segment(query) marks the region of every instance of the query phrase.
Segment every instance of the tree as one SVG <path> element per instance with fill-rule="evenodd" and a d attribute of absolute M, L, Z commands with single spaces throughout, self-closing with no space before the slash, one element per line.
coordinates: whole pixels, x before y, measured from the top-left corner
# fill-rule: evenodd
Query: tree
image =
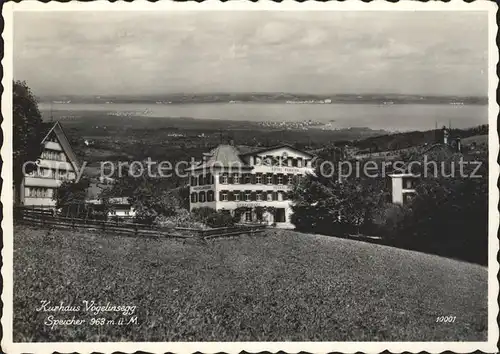
<path fill-rule="evenodd" d="M 103 190 L 100 197 L 104 204 L 109 204 L 106 201 L 114 197 L 123 197 L 127 198 L 131 206 L 135 209 L 136 215 L 135 220 L 141 223 L 150 224 L 154 223 L 158 216 L 163 216 L 168 217 L 176 215 L 179 209 L 184 209 L 189 206 L 189 187 L 185 187 L 172 188 L 172 182 L 164 179 L 152 177 L 145 174 L 138 176 L 133 175 L 128 168 L 125 168 L 121 176 L 116 179 L 111 189 Z"/>
<path fill-rule="evenodd" d="M 338 235 L 354 232 L 358 233 L 372 223 L 373 213 L 385 199 L 385 183 L 382 178 L 355 177 L 356 173 L 347 178 L 339 179 L 336 173 L 329 177 L 323 176 L 319 168 L 314 175 L 309 175 L 299 183 L 295 184 L 290 195 L 294 201 L 292 221 L 298 229 L 320 233 Z"/>
<path fill-rule="evenodd" d="M 23 179 L 23 165 L 29 161 L 36 161 L 39 157 L 42 151 L 42 147 L 40 143 L 43 138 L 42 119 L 37 100 L 25 81 L 13 81 L 13 181 L 15 193 L 15 198 L 14 203 L 19 202 L 19 189 Z M 27 164 L 24 172 L 29 173 L 37 167 L 33 164 Z"/>
<path fill-rule="evenodd" d="M 85 202 L 87 193 L 90 183 L 88 179 L 83 178 L 78 181 L 64 181 L 55 191 L 53 198 L 56 202 L 56 208 L 64 215 L 79 217 L 86 212 L 86 204 Z"/>

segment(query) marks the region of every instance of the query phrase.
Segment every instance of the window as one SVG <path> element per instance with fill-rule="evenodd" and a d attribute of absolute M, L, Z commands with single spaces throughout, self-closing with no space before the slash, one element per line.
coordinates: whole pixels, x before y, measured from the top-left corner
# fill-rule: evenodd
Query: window
<path fill-rule="evenodd" d="M 245 194 L 245 201 L 251 201 L 251 193 L 250 191 L 246 191 Z"/>
<path fill-rule="evenodd" d="M 245 213 L 245 221 L 247 222 L 251 222 L 252 220 L 252 212 L 251 210 L 247 210 Z"/>
<path fill-rule="evenodd" d="M 278 175 L 277 178 L 277 183 L 278 185 L 282 185 L 283 183 L 283 177 L 282 175 Z"/>
<path fill-rule="evenodd" d="M 258 201 L 262 201 L 262 192 L 258 191 L 257 190 L 256 199 Z"/>
<path fill-rule="evenodd" d="M 239 178 L 240 180 L 239 175 L 235 174 L 233 177 L 233 184 L 238 184 L 240 183 Z"/>
<path fill-rule="evenodd" d="M 226 192 L 222 192 L 221 195 L 221 201 L 228 201 L 228 193 Z M 226 177 L 227 179 L 227 176 Z"/>
<path fill-rule="evenodd" d="M 239 191 L 235 191 L 234 194 L 234 200 L 236 201 L 240 201 L 240 193 Z"/>
<path fill-rule="evenodd" d="M 288 158 L 287 161 L 287 165 L 290 167 L 292 167 L 293 163 L 293 159 L 292 158 Z"/>
<path fill-rule="evenodd" d="M 270 174 L 268 174 L 267 177 L 267 184 L 272 184 L 273 180 L 273 176 Z"/>
<path fill-rule="evenodd" d="M 193 176 L 191 178 L 191 184 L 192 186 L 196 186 L 197 184 L 197 178 Z"/>
<path fill-rule="evenodd" d="M 221 183 L 224 184 L 228 184 L 228 176 L 226 175 L 222 175 L 221 178 Z"/>
<path fill-rule="evenodd" d="M 289 184 L 292 184 L 293 182 L 293 175 L 287 175 L 286 178 L 287 178 L 287 182 L 285 183 Z"/>
<path fill-rule="evenodd" d="M 203 185 L 205 184 L 204 177 L 205 176 L 202 175 L 198 176 L 198 185 L 202 186 Z"/>
<path fill-rule="evenodd" d="M 302 160 L 303 159 L 299 158 L 297 160 L 297 167 L 300 167 L 298 168 L 302 167 Z"/>
<path fill-rule="evenodd" d="M 267 195 L 267 201 L 272 201 L 273 199 L 272 191 L 271 193 L 270 191 Z"/>
<path fill-rule="evenodd" d="M 261 184 L 262 182 L 262 176 L 259 174 L 257 174 L 256 177 L 256 182 L 257 184 Z"/>
<path fill-rule="evenodd" d="M 26 197 L 43 198 L 52 198 L 53 194 L 53 189 L 51 188 L 29 188 L 29 187 L 25 189 L 25 195 Z"/>
<path fill-rule="evenodd" d="M 403 204 L 406 204 L 412 201 L 414 196 L 413 195 L 412 193 L 404 193 L 403 196 Z"/>
<path fill-rule="evenodd" d="M 278 192 L 277 195 L 277 200 L 279 201 L 283 201 L 283 194 L 282 192 Z"/>
<path fill-rule="evenodd" d="M 198 194 L 197 193 L 193 193 L 193 202 L 196 203 L 198 202 Z"/>
<path fill-rule="evenodd" d="M 246 174 L 245 177 L 245 182 L 246 184 L 250 184 L 251 182 L 251 176 L 250 174 Z"/>
<path fill-rule="evenodd" d="M 206 195 L 204 191 L 200 191 L 202 192 L 199 192 L 199 202 L 205 202 Z"/>
<path fill-rule="evenodd" d="M 125 210 L 125 212 L 124 212 L 126 216 L 129 216 L 130 215 L 130 211 L 129 210 Z"/>
<path fill-rule="evenodd" d="M 214 199 L 214 192 L 212 191 L 208 191 L 207 194 L 207 202 L 212 202 Z"/>
<path fill-rule="evenodd" d="M 413 188 L 413 184 L 411 179 L 410 178 L 406 178 L 408 179 L 405 179 L 405 188 L 407 189 L 411 189 Z"/>

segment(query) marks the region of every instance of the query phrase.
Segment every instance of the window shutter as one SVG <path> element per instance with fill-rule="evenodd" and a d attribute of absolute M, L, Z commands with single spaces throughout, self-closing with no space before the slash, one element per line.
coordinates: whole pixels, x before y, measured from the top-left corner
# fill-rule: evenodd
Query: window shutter
<path fill-rule="evenodd" d="M 222 201 L 223 199 L 222 194 L 223 196 L 223 192 L 221 190 L 219 193 L 219 201 Z"/>
<path fill-rule="evenodd" d="M 251 199 L 252 201 L 256 201 L 257 199 L 256 195 L 258 194 L 255 192 L 251 192 Z"/>
<path fill-rule="evenodd" d="M 255 176 L 256 178 L 255 174 L 251 174 L 250 177 L 251 175 L 251 184 L 256 184 L 256 180 Z"/>
<path fill-rule="evenodd" d="M 275 186 L 278 182 L 277 175 L 273 175 L 273 184 L 275 184 Z"/>
<path fill-rule="evenodd" d="M 273 201 L 277 201 L 277 192 L 273 192 L 272 194 L 273 198 Z"/>

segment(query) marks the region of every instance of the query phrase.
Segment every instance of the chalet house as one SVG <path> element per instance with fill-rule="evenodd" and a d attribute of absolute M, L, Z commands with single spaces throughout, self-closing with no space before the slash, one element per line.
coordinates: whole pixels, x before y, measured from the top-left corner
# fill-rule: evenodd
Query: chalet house
<path fill-rule="evenodd" d="M 20 204 L 24 206 L 38 208 L 55 208 L 56 202 L 53 197 L 57 188 L 66 180 L 72 181 L 76 180 L 79 166 L 76 156 L 71 147 L 68 139 L 60 123 L 56 122 L 54 123 L 41 123 L 44 130 L 43 138 L 41 142 L 43 149 L 39 158 L 36 162 L 37 168 L 24 176 L 19 193 L 20 195 Z"/>
<path fill-rule="evenodd" d="M 265 222 L 283 228 L 295 228 L 291 222 L 292 208 L 292 202 L 288 197 L 288 192 L 294 179 L 303 177 L 308 173 L 313 173 L 312 163 L 314 156 L 308 153 L 294 148 L 288 145 L 283 145 L 256 150 L 244 151 L 244 147 L 238 147 L 231 144 L 218 146 L 204 155 L 204 161 L 199 162 L 190 169 L 190 210 L 203 207 L 207 207 L 217 210 L 224 210 L 233 215 L 236 209 L 242 208 L 246 211 L 242 215 L 242 222 L 258 222 L 256 208 L 261 207 L 266 210 L 263 216 Z"/>

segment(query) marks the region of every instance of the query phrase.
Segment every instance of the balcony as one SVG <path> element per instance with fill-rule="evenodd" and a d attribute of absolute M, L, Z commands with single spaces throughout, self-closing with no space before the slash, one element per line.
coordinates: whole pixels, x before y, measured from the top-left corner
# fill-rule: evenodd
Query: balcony
<path fill-rule="evenodd" d="M 51 178 L 31 177 L 25 177 L 24 184 L 27 187 L 49 187 L 56 188 L 60 186 L 62 182 L 61 180 Z"/>
<path fill-rule="evenodd" d="M 43 167 L 48 168 L 59 170 L 66 170 L 73 171 L 73 167 L 72 167 L 71 163 L 63 161 L 40 159 L 39 166 L 39 167 Z"/>
<path fill-rule="evenodd" d="M 62 151 L 62 149 L 59 143 L 55 142 L 47 141 L 45 144 L 45 148 L 50 150 L 61 151 Z"/>

